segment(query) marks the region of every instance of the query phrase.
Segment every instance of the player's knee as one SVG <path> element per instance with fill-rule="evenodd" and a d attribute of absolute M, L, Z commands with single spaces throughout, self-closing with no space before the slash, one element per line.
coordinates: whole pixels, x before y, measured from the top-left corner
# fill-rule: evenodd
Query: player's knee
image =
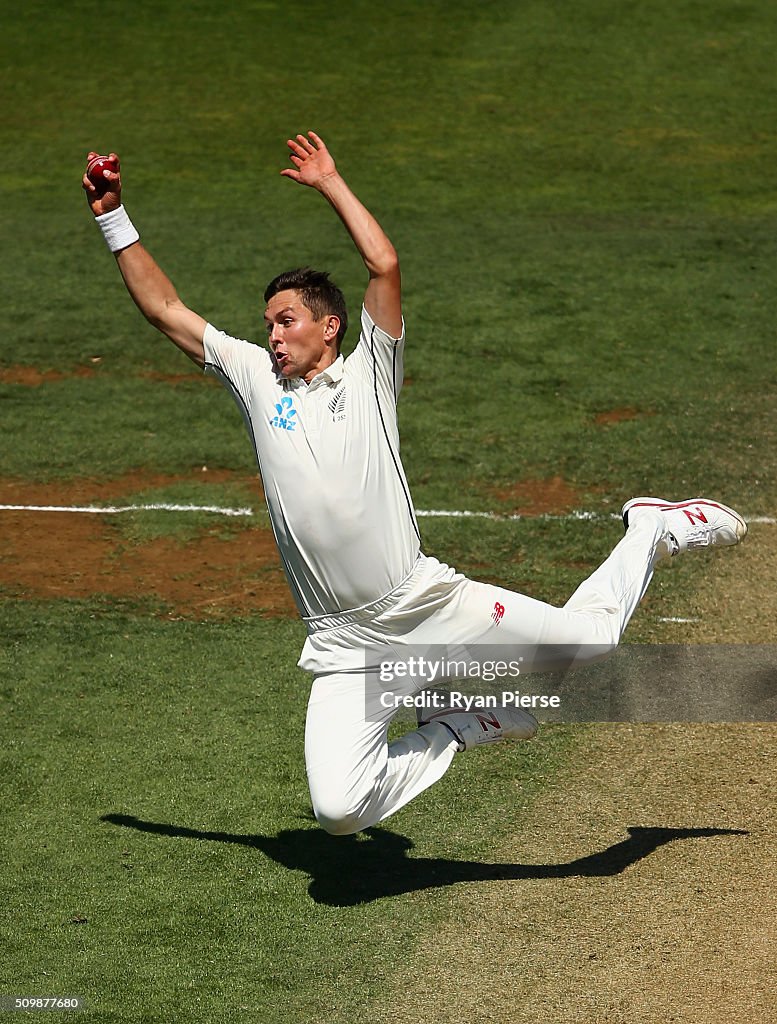
<path fill-rule="evenodd" d="M 351 835 L 375 823 L 366 819 L 364 814 L 335 799 L 330 799 L 316 803 L 313 808 L 316 819 L 320 826 L 331 835 Z"/>
<path fill-rule="evenodd" d="M 323 829 L 331 835 L 341 836 L 354 834 L 364 828 L 358 815 L 330 813 L 318 809 L 314 811 L 316 819 Z"/>

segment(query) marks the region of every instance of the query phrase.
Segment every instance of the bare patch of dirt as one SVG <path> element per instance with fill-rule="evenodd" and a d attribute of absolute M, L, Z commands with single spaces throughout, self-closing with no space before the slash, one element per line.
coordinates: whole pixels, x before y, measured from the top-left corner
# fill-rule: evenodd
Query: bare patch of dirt
<path fill-rule="evenodd" d="M 260 613 L 270 616 L 292 616 L 296 614 L 270 529 L 253 527 L 227 539 L 207 533 L 192 543 L 182 544 L 171 538 L 158 538 L 145 544 L 127 545 L 113 525 L 101 516 L 86 514 L 3 512 L 0 536 L 0 587 L 20 597 L 61 598 L 87 598 L 98 595 L 162 601 L 174 617 L 219 617 L 238 614 Z"/>
<path fill-rule="evenodd" d="M 32 366 L 19 365 L 8 367 L 0 368 L 0 383 L 15 384 L 30 387 L 37 387 L 47 382 L 56 381 L 72 378 L 89 378 L 95 376 L 96 371 L 94 366 L 80 366 L 68 371 L 50 370 L 42 371 Z"/>
<path fill-rule="evenodd" d="M 641 418 L 654 415 L 652 411 L 641 410 L 631 407 L 622 407 L 598 413 L 594 418 L 594 423 L 598 425 L 609 425 L 615 423 Z"/>
<path fill-rule="evenodd" d="M 21 597 L 86 598 L 97 594 L 136 599 L 149 598 L 163 602 L 173 615 L 194 618 L 253 613 L 288 617 L 296 614 L 270 528 L 253 526 L 225 539 L 213 529 L 187 545 L 173 538 L 158 538 L 142 544 L 128 544 L 110 517 L 85 513 L 37 512 L 2 510 L 0 514 L 0 587 Z M 201 467 L 184 474 L 152 474 L 136 470 L 110 480 L 77 479 L 42 485 L 16 479 L 0 479 L 0 505 L 78 506 L 126 499 L 128 495 L 185 482 L 241 484 L 259 502 L 262 496 L 257 476 Z"/>
<path fill-rule="evenodd" d="M 53 483 L 37 484 L 28 480 L 13 478 L 0 479 L 0 504 L 13 505 L 84 505 L 92 502 L 111 501 L 152 489 L 168 487 L 180 483 L 235 483 L 246 486 L 260 497 L 262 493 L 258 474 L 238 473 L 232 470 L 204 467 L 194 467 L 188 473 L 170 474 L 155 474 L 140 470 L 131 471 L 111 479 L 74 478 Z"/>
<path fill-rule="evenodd" d="M 46 383 L 78 378 L 91 378 L 96 375 L 98 366 L 102 361 L 102 357 L 94 357 L 91 361 L 91 365 L 82 365 L 66 370 L 43 370 L 27 365 L 18 365 L 7 367 L 0 367 L 0 383 L 13 384 L 28 387 L 38 387 Z M 208 386 L 220 387 L 216 379 L 195 371 L 190 372 L 168 373 L 149 369 L 139 371 L 134 375 L 148 380 L 170 384 L 174 386 L 194 382 Z"/>
<path fill-rule="evenodd" d="M 512 512 L 525 515 L 562 514 L 581 507 L 585 504 L 585 493 L 574 487 L 560 476 L 544 479 L 527 479 L 519 481 L 505 488 L 489 488 L 488 492 L 501 502 L 509 505 Z"/>

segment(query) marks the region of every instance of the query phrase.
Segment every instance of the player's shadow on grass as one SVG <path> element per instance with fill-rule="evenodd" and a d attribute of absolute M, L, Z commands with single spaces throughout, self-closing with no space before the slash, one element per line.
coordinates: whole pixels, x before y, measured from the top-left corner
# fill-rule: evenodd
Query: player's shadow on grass
<path fill-rule="evenodd" d="M 500 864 L 407 856 L 414 845 L 410 839 L 382 828 L 369 829 L 357 836 L 333 837 L 319 829 L 282 830 L 277 836 L 246 835 L 204 831 L 141 820 L 128 815 L 108 814 L 100 820 L 161 836 L 236 844 L 256 849 L 287 868 L 311 875 L 309 894 L 318 903 L 335 906 L 350 906 L 389 896 L 465 882 L 614 876 L 662 846 L 673 841 L 731 835 L 749 835 L 746 831 L 732 829 L 637 827 L 628 827 L 628 838 L 602 851 L 561 864 Z"/>

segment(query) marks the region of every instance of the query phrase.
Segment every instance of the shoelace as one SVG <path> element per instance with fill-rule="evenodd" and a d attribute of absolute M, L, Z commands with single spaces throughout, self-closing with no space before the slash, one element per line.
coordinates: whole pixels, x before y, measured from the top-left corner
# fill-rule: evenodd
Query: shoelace
<path fill-rule="evenodd" d="M 712 542 L 712 530 L 707 526 L 700 526 L 689 529 L 686 533 L 686 548 L 704 547 L 709 546 Z"/>

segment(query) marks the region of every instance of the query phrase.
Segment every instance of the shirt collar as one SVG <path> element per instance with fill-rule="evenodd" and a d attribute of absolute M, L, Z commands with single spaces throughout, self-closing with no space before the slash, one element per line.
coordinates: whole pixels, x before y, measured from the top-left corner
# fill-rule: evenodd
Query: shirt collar
<path fill-rule="evenodd" d="M 343 377 L 343 368 L 344 360 L 342 355 L 338 355 L 335 361 L 322 371 L 311 382 L 321 378 L 331 383 L 336 383 Z"/>
<path fill-rule="evenodd" d="M 344 358 L 341 354 L 337 356 L 336 360 L 313 378 L 308 385 L 300 378 L 283 378 L 282 374 L 278 373 L 276 375 L 279 380 L 286 386 L 297 387 L 302 386 L 310 386 L 320 381 L 320 385 L 327 383 L 337 383 L 342 379 L 344 370 Z"/>

